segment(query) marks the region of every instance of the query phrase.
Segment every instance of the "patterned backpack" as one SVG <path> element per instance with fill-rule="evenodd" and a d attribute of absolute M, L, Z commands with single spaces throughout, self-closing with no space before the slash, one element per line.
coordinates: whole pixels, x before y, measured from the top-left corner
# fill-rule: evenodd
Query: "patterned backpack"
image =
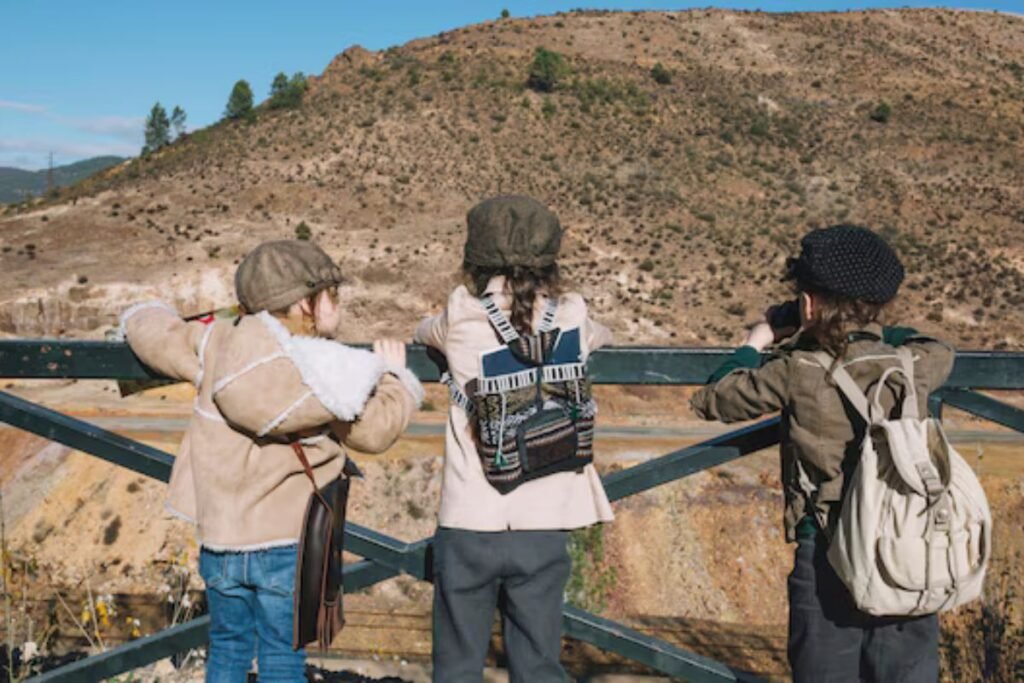
<path fill-rule="evenodd" d="M 582 351 L 579 328 L 561 330 L 552 328 L 558 303 L 554 298 L 547 299 L 541 322 L 535 335 L 521 336 L 488 294 L 480 299 L 494 330 L 505 346 L 481 354 L 478 378 L 468 383 L 464 393 L 446 372 L 442 380 L 449 388 L 452 401 L 464 409 L 473 420 L 475 441 L 487 481 L 504 495 L 527 481 L 559 472 L 579 471 L 593 460 L 592 444 L 596 407 Z"/>

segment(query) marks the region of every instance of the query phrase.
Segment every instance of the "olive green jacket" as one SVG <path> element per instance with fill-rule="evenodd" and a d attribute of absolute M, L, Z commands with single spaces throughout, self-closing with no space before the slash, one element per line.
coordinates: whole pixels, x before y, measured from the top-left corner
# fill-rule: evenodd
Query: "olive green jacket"
<path fill-rule="evenodd" d="M 781 410 L 781 472 L 786 504 L 784 518 L 787 541 L 795 540 L 797 523 L 806 515 L 815 511 L 806 498 L 799 483 L 798 460 L 818 490 L 815 503 L 819 513 L 834 523 L 844 491 L 844 474 L 851 474 L 857 463 L 866 426 L 813 355 L 819 349 L 804 335 L 761 365 L 760 356 L 751 346 L 738 350 L 723 369 L 731 371 L 699 391 L 690 402 L 694 412 L 704 419 L 733 422 L 749 420 Z M 884 340 L 900 343 L 912 350 L 915 364 L 915 383 L 921 414 L 926 414 L 928 396 L 945 382 L 952 369 L 955 353 L 948 345 L 906 329 L 886 328 Z M 872 392 L 885 369 L 901 364 L 893 346 L 883 341 L 882 326 L 872 325 L 855 333 L 841 362 L 861 389 Z M 891 375 L 881 393 L 881 402 L 886 411 L 892 411 L 903 386 L 902 374 Z"/>

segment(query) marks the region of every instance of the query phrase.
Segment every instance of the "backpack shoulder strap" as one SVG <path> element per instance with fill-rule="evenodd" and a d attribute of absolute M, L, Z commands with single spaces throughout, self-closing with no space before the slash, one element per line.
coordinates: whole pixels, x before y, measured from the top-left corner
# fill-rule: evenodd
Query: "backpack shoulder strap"
<path fill-rule="evenodd" d="M 538 332 L 550 332 L 554 327 L 554 320 L 558 307 L 558 298 L 549 296 L 546 299 L 541 321 Z"/>
<path fill-rule="evenodd" d="M 505 344 L 510 344 L 520 338 L 519 334 L 506 316 L 500 310 L 490 294 L 485 294 L 480 300 L 491 324 L 495 331 Z"/>
<path fill-rule="evenodd" d="M 840 390 L 857 412 L 869 425 L 872 421 L 867 397 L 843 366 L 839 362 L 834 363 L 834 358 L 824 351 L 819 351 L 812 354 L 814 358 L 825 370 L 827 375 L 831 375 Z"/>
<path fill-rule="evenodd" d="M 897 347 L 897 353 L 901 362 L 903 373 L 907 380 L 906 391 L 901 415 L 905 418 L 920 418 L 919 414 L 915 380 L 914 360 L 912 350 L 906 347 Z"/>

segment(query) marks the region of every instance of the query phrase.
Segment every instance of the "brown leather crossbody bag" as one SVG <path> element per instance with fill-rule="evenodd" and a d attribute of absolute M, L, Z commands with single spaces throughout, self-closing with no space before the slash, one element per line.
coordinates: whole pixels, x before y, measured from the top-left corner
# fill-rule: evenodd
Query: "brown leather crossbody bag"
<path fill-rule="evenodd" d="M 291 445 L 313 487 L 307 506 L 301 535 L 298 546 L 294 600 L 293 647 L 297 650 L 315 641 L 321 649 L 326 649 L 344 626 L 342 574 L 343 565 L 342 560 L 345 520 L 350 481 L 347 464 L 343 473 L 319 488 L 301 443 L 295 441 Z"/>

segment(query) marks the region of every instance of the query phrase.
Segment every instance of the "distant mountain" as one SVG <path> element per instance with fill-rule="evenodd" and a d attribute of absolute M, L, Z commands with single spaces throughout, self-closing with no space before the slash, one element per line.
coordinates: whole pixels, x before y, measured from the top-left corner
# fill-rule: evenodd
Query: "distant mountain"
<path fill-rule="evenodd" d="M 20 201 L 26 197 L 39 195 L 45 192 L 47 187 L 47 170 L 31 171 L 8 167 L 0 167 L 0 203 L 10 203 Z M 59 187 L 71 185 L 98 172 L 123 162 L 125 158 L 114 156 L 100 156 L 53 168 L 54 184 Z"/>

